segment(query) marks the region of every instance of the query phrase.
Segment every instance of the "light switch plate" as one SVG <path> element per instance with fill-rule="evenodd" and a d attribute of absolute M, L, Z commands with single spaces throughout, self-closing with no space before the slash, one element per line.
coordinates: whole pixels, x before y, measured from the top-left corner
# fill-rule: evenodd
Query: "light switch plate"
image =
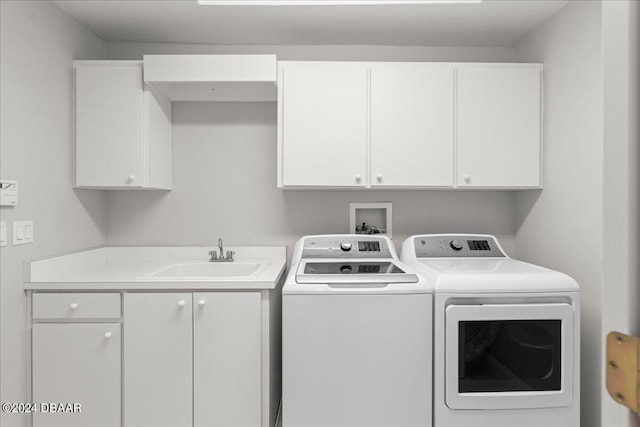
<path fill-rule="evenodd" d="M 0 247 L 3 247 L 7 245 L 7 235 L 6 222 L 1 220 L 0 225 Z"/>
<path fill-rule="evenodd" d="M 13 245 L 19 245 L 33 243 L 34 241 L 34 226 L 33 221 L 13 221 Z"/>

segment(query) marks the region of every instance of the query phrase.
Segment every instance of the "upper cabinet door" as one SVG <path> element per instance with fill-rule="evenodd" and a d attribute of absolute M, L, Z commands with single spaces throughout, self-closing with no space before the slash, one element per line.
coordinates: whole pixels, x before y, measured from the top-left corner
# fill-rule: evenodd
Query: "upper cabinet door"
<path fill-rule="evenodd" d="M 144 188 L 171 189 L 171 100 L 156 89 L 143 85 L 142 63 L 138 61 L 74 61 L 75 79 L 75 186 L 79 188 L 114 189 L 140 189 Z"/>
<path fill-rule="evenodd" d="M 282 175 L 279 180 L 283 186 L 314 186 L 365 187 L 367 178 L 367 122 L 368 72 L 366 64 L 343 62 L 282 62 L 280 66 L 279 110 L 280 158 Z"/>
<path fill-rule="evenodd" d="M 143 97 L 142 66 L 128 63 L 122 65 L 86 66 L 77 66 L 75 70 L 76 124 L 76 183 L 80 186 L 142 186 L 143 151 Z"/>
<path fill-rule="evenodd" d="M 481 67 L 461 67 L 458 72 L 457 160 L 457 186 L 464 187 L 541 188 L 541 65 L 513 66 L 489 65 L 485 64 Z"/>
<path fill-rule="evenodd" d="M 400 63 L 398 64 L 373 64 L 371 72 L 371 186 L 423 187 L 434 186 L 453 186 L 454 132 L 454 67 L 415 63 Z"/>

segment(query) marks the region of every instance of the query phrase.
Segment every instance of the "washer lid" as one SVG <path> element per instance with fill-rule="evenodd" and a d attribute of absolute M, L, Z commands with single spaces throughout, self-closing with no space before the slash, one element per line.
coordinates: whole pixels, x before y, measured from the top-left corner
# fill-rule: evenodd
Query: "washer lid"
<path fill-rule="evenodd" d="M 418 283 L 418 276 L 414 273 L 408 272 L 391 260 L 382 260 L 378 261 L 368 260 L 342 260 L 322 261 L 314 260 L 312 261 L 302 260 L 299 265 L 296 274 L 296 282 L 302 284 L 315 284 L 320 283 L 341 284 L 374 283 Z"/>

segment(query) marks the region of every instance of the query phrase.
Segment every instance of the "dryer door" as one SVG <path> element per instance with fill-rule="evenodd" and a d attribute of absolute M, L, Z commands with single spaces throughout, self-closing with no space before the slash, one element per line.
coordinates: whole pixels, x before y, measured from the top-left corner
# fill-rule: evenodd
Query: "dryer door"
<path fill-rule="evenodd" d="M 446 308 L 446 384 L 446 405 L 453 409 L 502 409 L 556 407 L 570 406 L 573 398 L 574 326 L 574 312 L 571 305 L 562 303 L 547 304 L 504 304 L 452 305 Z"/>

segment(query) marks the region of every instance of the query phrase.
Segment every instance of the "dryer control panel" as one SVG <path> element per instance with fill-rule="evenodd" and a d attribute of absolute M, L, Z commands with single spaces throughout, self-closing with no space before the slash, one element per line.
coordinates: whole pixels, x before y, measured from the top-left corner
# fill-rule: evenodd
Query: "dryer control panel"
<path fill-rule="evenodd" d="M 450 257 L 470 258 L 489 257 L 505 257 L 497 242 L 493 236 L 483 235 L 431 235 L 417 236 L 414 240 L 414 245 L 417 258 L 431 257 L 429 258 Z"/>
<path fill-rule="evenodd" d="M 302 254 L 302 258 L 393 258 L 387 238 L 382 237 L 347 235 L 332 235 L 330 236 L 310 236 L 305 239 Z"/>

